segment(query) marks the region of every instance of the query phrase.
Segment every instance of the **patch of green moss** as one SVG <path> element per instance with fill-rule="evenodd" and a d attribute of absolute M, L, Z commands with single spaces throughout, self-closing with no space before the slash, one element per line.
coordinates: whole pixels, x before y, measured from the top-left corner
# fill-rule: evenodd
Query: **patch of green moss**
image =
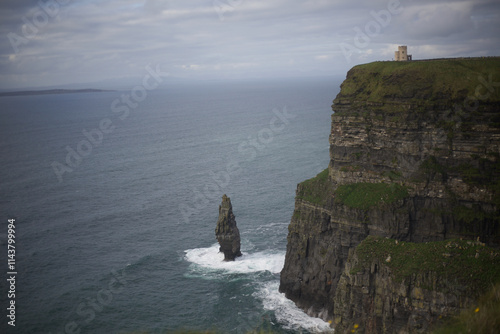
<path fill-rule="evenodd" d="M 350 155 L 357 159 L 358 160 L 362 157 L 363 153 L 364 152 L 355 152 L 357 153 L 353 153 Z"/>
<path fill-rule="evenodd" d="M 403 120 L 403 116 L 402 118 L 399 114 L 398 116 L 393 116 L 389 118 L 389 121 L 395 123 L 401 123 Z"/>
<path fill-rule="evenodd" d="M 307 218 L 307 216 L 301 211 L 296 209 L 293 214 L 293 219 L 296 220 L 306 220 Z"/>
<path fill-rule="evenodd" d="M 352 165 L 350 166 L 344 166 L 340 168 L 340 171 L 343 172 L 353 172 L 358 171 L 362 168 L 360 166 L 356 165 L 352 166 Z"/>
<path fill-rule="evenodd" d="M 474 159 L 469 162 L 459 165 L 455 170 L 459 172 L 465 182 L 471 185 L 484 186 L 491 186 L 494 177 L 500 175 L 500 160 L 491 161 L 487 159 Z"/>
<path fill-rule="evenodd" d="M 443 180 L 446 180 L 448 172 L 447 168 L 441 164 L 439 162 L 435 156 L 429 156 L 419 167 L 419 171 L 424 174 L 428 177 L 431 177 L 436 174 L 441 174 Z"/>
<path fill-rule="evenodd" d="M 354 184 L 341 185 L 336 189 L 335 194 L 336 201 L 353 208 L 356 208 L 366 210 L 372 207 L 384 204 L 389 204 L 405 198 L 409 196 L 407 188 L 396 183 L 386 184 L 388 183 L 352 183 Z"/>
<path fill-rule="evenodd" d="M 320 252 L 320 256 L 323 257 L 327 254 L 328 251 L 329 250 L 323 247 L 321 247 Z"/>
<path fill-rule="evenodd" d="M 458 170 L 461 174 L 463 176 L 463 180 L 467 183 L 472 184 L 480 184 L 484 183 L 485 180 L 488 180 L 488 176 L 483 174 L 482 171 L 478 168 L 471 165 L 473 164 L 467 163 L 466 163 L 459 165 Z"/>
<path fill-rule="evenodd" d="M 396 181 L 402 179 L 402 174 L 400 171 L 396 171 L 390 170 L 392 171 L 387 171 L 382 173 L 382 176 L 387 177 L 392 181 Z"/>
<path fill-rule="evenodd" d="M 298 188 L 297 198 L 301 199 L 314 204 L 322 205 L 326 204 L 329 197 L 331 197 L 332 191 L 331 183 L 328 177 L 328 169 L 321 172 L 315 177 L 311 179 L 305 181 L 300 184 Z"/>
<path fill-rule="evenodd" d="M 442 182 L 446 182 L 449 175 L 454 175 L 460 177 L 463 181 L 469 185 L 486 189 L 492 192 L 493 196 L 492 202 L 498 207 L 500 207 L 500 159 L 498 153 L 487 153 L 488 158 L 482 158 L 476 154 L 471 156 L 470 160 L 462 163 L 458 166 L 452 167 L 445 166 L 434 156 L 430 156 L 421 163 L 418 169 L 419 173 L 411 180 L 415 182 L 423 182 L 432 180 L 436 175 L 440 178 Z M 464 217 L 468 215 L 463 208 L 459 208 L 452 213 Z M 452 200 L 458 196 L 448 190 L 448 194 Z M 460 206 L 454 202 L 453 206 Z"/>
<path fill-rule="evenodd" d="M 375 259 L 390 267 L 396 280 L 400 281 L 413 275 L 424 274 L 428 272 L 435 272 L 438 276 L 447 278 L 451 281 L 457 280 L 459 284 L 469 287 L 473 290 L 486 291 L 491 285 L 500 281 L 500 250 L 488 247 L 481 243 L 456 239 L 435 242 L 419 243 L 403 242 L 385 238 L 370 236 L 359 245 L 356 250 L 360 263 L 364 266 L 369 266 Z M 390 261 L 386 260 L 390 257 Z"/>
<path fill-rule="evenodd" d="M 362 266 L 360 265 L 358 265 L 352 268 L 351 269 L 349 273 L 351 275 L 355 275 L 362 270 Z"/>
<path fill-rule="evenodd" d="M 453 207 L 452 215 L 459 221 L 463 221 L 467 223 L 472 223 L 479 220 L 480 221 L 489 218 L 494 218 L 494 214 L 489 214 L 485 212 L 479 208 L 471 208 L 461 205 Z"/>
<path fill-rule="evenodd" d="M 488 220 L 492 221 L 496 221 L 496 225 L 495 230 L 496 230 L 500 223 L 500 216 L 499 212 L 493 211 L 487 212 L 479 205 L 475 204 L 471 207 L 461 204 L 455 199 L 450 199 L 446 207 L 438 207 L 427 209 L 425 211 L 437 216 L 448 216 L 453 217 L 454 220 L 465 223 L 469 225 L 478 224 Z M 465 235 L 473 232 L 464 231 L 460 232 Z M 474 231 L 474 228 L 471 228 L 470 231 Z M 499 232 L 491 232 L 494 234 Z"/>

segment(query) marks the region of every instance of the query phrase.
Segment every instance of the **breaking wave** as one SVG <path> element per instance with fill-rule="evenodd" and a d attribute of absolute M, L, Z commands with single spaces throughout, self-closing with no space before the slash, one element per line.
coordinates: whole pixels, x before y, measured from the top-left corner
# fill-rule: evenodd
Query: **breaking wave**
<path fill-rule="evenodd" d="M 291 300 L 287 299 L 284 294 L 279 292 L 279 282 L 274 281 L 263 284 L 258 291 L 254 293 L 254 296 L 262 300 L 264 309 L 274 312 L 276 319 L 285 329 L 297 331 L 304 329 L 313 333 L 333 333 L 334 331 L 328 322 L 326 322 L 319 318 L 312 317 L 308 315 L 294 304 Z"/>
<path fill-rule="evenodd" d="M 269 281 L 256 284 L 256 291 L 252 294 L 256 299 L 261 301 L 264 310 L 273 312 L 276 320 L 281 324 L 284 329 L 301 332 L 305 331 L 313 333 L 332 333 L 333 331 L 329 323 L 317 318 L 309 316 L 281 293 L 279 291 L 279 280 L 277 277 L 283 267 L 285 258 L 285 252 L 278 252 L 270 250 L 252 253 L 243 252 L 242 256 L 231 262 L 225 262 L 223 253 L 219 252 L 219 245 L 215 244 L 206 248 L 186 249 L 184 259 L 190 263 L 190 277 L 197 277 L 207 279 L 222 279 L 234 274 L 241 274 L 250 279 L 254 273 L 267 272 L 273 274 Z"/>
<path fill-rule="evenodd" d="M 219 245 L 215 244 L 207 248 L 198 248 L 185 251 L 185 259 L 191 263 L 191 270 L 198 271 L 203 268 L 207 273 L 212 272 L 218 272 L 222 271 L 231 274 L 247 274 L 267 271 L 273 274 L 278 274 L 283 267 L 285 256 L 285 252 L 266 251 L 258 252 L 250 254 L 242 251 L 242 256 L 233 261 L 225 262 L 223 253 L 219 252 Z"/>

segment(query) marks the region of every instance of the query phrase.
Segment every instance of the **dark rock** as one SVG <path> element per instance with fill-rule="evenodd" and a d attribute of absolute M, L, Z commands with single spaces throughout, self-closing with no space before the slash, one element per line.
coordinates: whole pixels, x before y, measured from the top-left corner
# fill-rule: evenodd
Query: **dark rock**
<path fill-rule="evenodd" d="M 222 202 L 219 208 L 219 217 L 217 222 L 217 226 L 215 231 L 216 237 L 220 245 L 220 252 L 224 252 L 224 261 L 234 261 L 236 257 L 242 256 L 240 249 L 240 236 L 239 231 L 236 225 L 235 217 L 232 211 L 232 205 L 229 197 L 224 194 L 222 198 Z"/>

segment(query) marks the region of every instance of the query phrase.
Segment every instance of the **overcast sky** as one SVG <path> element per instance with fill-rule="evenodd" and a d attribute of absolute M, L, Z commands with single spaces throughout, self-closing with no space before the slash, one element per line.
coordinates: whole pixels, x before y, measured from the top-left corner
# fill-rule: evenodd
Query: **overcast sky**
<path fill-rule="evenodd" d="M 180 78 L 201 80 L 215 79 L 301 77 L 344 75 L 348 69 L 357 64 L 378 60 L 391 60 L 398 45 L 407 45 L 414 59 L 445 57 L 500 55 L 500 0 L 433 0 L 224 0 L 40 0 L 0 0 L 0 88 L 36 87 L 118 80 L 123 82 L 144 76 L 148 64 L 170 74 L 171 79 Z"/>

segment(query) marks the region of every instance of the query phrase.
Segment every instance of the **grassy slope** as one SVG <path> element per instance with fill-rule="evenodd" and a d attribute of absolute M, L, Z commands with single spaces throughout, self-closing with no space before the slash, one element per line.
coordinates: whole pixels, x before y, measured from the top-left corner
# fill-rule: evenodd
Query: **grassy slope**
<path fill-rule="evenodd" d="M 304 200 L 313 204 L 322 205 L 326 204 L 326 202 L 331 194 L 332 194 L 331 183 L 328 178 L 328 169 L 325 169 L 313 178 L 302 182 L 299 186 L 297 198 Z"/>
<path fill-rule="evenodd" d="M 400 281 L 413 275 L 424 274 L 428 272 L 434 272 L 440 276 L 458 284 L 476 289 L 479 293 L 487 291 L 493 284 L 500 283 L 500 250 L 485 246 L 481 243 L 456 239 L 442 241 L 422 243 L 398 242 L 392 239 L 370 236 L 361 243 L 357 248 L 358 257 L 361 265 L 369 265 L 373 260 L 378 260 L 390 267 L 396 280 Z M 390 262 L 385 261 L 390 256 Z"/>
<path fill-rule="evenodd" d="M 334 195 L 336 202 L 341 203 L 350 207 L 360 209 L 366 210 L 379 205 L 389 204 L 401 199 L 408 197 L 408 192 L 406 188 L 396 183 L 357 183 L 339 186 L 334 192 L 331 182 L 328 177 L 328 169 L 326 169 L 314 177 L 301 183 L 297 194 L 297 198 L 304 200 L 313 204 L 322 205 L 326 204 L 329 198 Z"/>
<path fill-rule="evenodd" d="M 409 196 L 406 188 L 398 184 L 394 183 L 389 184 L 383 183 L 355 183 L 353 184 L 341 185 L 335 190 L 336 201 L 344 204 L 350 207 L 366 210 L 379 205 L 392 203 Z"/>
<path fill-rule="evenodd" d="M 349 71 L 346 79 L 342 85 L 341 91 L 334 102 L 342 100 L 346 101 L 387 102 L 401 98 L 418 105 L 433 104 L 449 104 L 453 102 L 462 102 L 468 97 L 475 97 L 476 89 L 483 79 L 487 82 L 500 82 L 500 57 L 486 58 L 456 59 L 406 62 L 376 62 L 355 66 Z M 494 93 L 490 93 L 487 100 L 492 103 L 500 103 L 500 89 L 495 89 Z M 482 96 L 489 92 L 484 87 L 477 91 Z"/>

